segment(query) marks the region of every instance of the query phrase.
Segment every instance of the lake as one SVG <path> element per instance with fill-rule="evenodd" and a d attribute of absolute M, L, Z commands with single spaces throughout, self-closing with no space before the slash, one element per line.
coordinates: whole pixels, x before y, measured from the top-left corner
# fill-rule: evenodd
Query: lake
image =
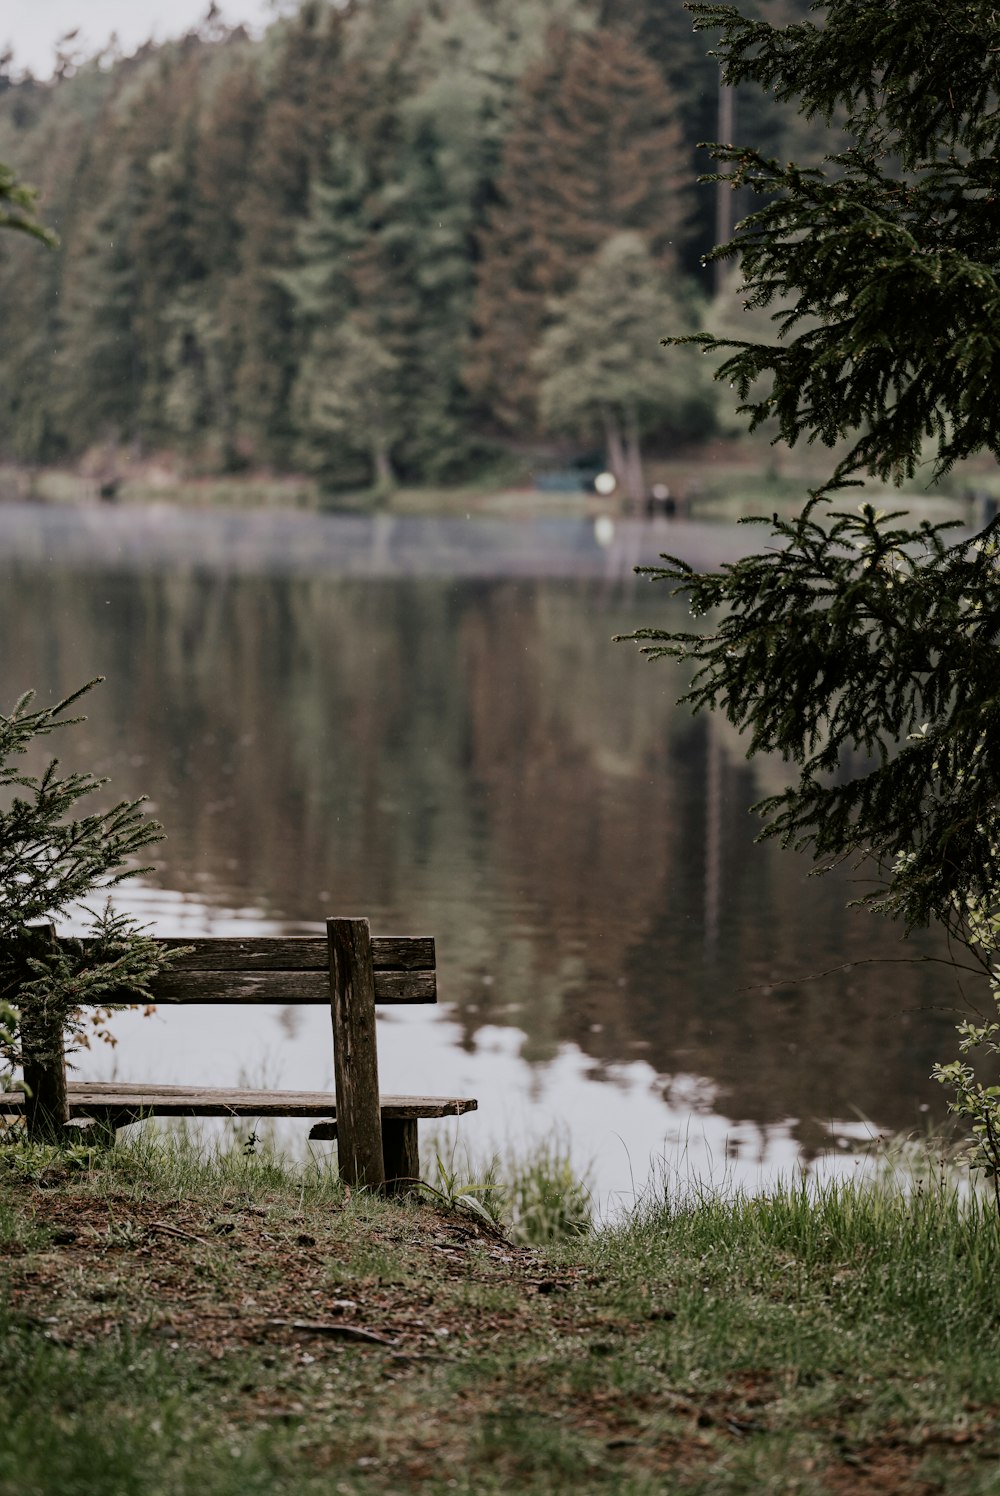
<path fill-rule="evenodd" d="M 665 590 L 631 570 L 666 550 L 707 567 L 760 543 L 760 531 L 679 521 L 505 521 L 31 506 L 0 505 L 0 699 L 4 711 L 29 686 L 52 701 L 98 673 L 108 678 L 57 749 L 67 764 L 110 776 L 116 798 L 148 794 L 168 833 L 153 875 L 130 887 L 126 901 L 160 933 L 306 933 L 328 914 L 368 914 L 376 932 L 437 936 L 441 1006 L 425 1013 L 389 1009 L 379 1023 L 382 1086 L 478 1096 L 481 1110 L 456 1128 L 475 1155 L 557 1137 L 591 1173 L 603 1203 L 627 1199 L 661 1168 L 755 1186 L 800 1167 L 849 1169 L 877 1129 L 913 1129 L 944 1111 L 930 1065 L 955 1053 L 956 981 L 944 967 L 901 964 L 900 930 L 845 905 L 864 888 L 846 875 L 814 878 L 805 859 L 755 842 L 751 803 L 783 782 L 780 763 L 748 760 L 728 723 L 676 707 L 684 676 L 611 636 L 686 616 Z M 89 1077 L 319 1087 L 333 1079 L 328 1020 L 321 1010 L 187 1010 L 115 1020 L 120 1043 L 81 1055 L 78 1073 Z M 925 936 L 912 949 L 930 955 L 940 948 Z"/>

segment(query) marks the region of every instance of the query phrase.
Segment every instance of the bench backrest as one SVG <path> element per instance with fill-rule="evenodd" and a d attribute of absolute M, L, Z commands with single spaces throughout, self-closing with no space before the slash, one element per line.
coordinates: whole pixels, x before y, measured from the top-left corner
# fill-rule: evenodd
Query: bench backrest
<path fill-rule="evenodd" d="M 435 951 L 433 937 L 371 938 L 367 918 L 328 918 L 326 937 L 164 939 L 161 944 L 179 951 L 172 965 L 149 984 L 155 1004 L 207 1003 L 330 1004 L 332 1016 L 338 1152 L 341 1176 L 349 1183 L 361 1182 L 377 1187 L 384 1183 L 384 1171 L 375 1026 L 375 1004 L 436 1003 Z M 33 1061 L 26 1048 L 24 1070 L 30 1093 L 26 1109 L 30 1128 L 62 1123 L 67 1115 L 65 1064 L 54 1065 L 50 1056 L 63 1050 L 60 1020 L 57 1033 L 34 1032 L 40 1061 Z"/>
<path fill-rule="evenodd" d="M 294 937 L 163 939 L 161 945 L 185 951 L 174 959 L 169 970 L 155 978 L 150 989 L 155 1003 L 260 1003 L 290 1005 L 329 1004 L 331 1000 L 330 935 Z M 436 1002 L 435 945 L 432 937 L 370 938 L 375 1004 L 419 1004 Z"/>

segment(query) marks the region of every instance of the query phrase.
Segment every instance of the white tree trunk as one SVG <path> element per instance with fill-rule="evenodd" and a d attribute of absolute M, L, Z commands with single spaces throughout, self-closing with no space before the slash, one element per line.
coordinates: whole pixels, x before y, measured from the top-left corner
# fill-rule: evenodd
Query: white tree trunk
<path fill-rule="evenodd" d="M 376 488 L 381 492 L 388 492 L 396 487 L 396 478 L 392 465 L 387 443 L 382 435 L 379 433 L 373 436 L 371 450 Z"/>
<path fill-rule="evenodd" d="M 637 412 L 634 403 L 630 402 L 626 412 L 626 431 L 623 445 L 626 479 L 626 489 L 629 496 L 635 502 L 642 502 L 646 495 L 646 489 L 642 462 L 640 434 Z"/>
<path fill-rule="evenodd" d="M 606 459 L 608 470 L 615 476 L 620 491 L 628 493 L 628 467 L 621 429 L 616 413 L 606 407 L 601 412 L 605 435 Z"/>

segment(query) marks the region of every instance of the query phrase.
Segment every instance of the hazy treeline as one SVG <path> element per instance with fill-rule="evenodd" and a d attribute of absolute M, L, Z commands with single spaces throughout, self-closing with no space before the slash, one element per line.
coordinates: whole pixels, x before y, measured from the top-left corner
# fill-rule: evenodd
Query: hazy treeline
<path fill-rule="evenodd" d="M 713 237 L 714 194 L 695 180 L 711 164 L 695 143 L 716 136 L 717 69 L 679 0 L 368 0 L 339 5 L 307 0 L 295 16 L 277 21 L 259 42 L 210 22 L 184 39 L 121 59 L 78 60 L 50 82 L 0 75 L 0 156 L 43 190 L 43 215 L 63 239 L 58 253 L 11 241 L 0 244 L 0 307 L 6 342 L 0 377 L 0 457 L 40 463 L 73 459 L 99 444 L 137 454 L 169 450 L 204 469 L 307 468 L 331 485 L 448 480 L 472 469 L 506 444 L 555 438 L 603 452 L 627 474 L 641 438 L 661 442 L 711 431 L 716 397 L 706 371 L 659 350 L 658 337 L 702 320 L 711 277 L 699 264 Z M 776 153 L 794 154 L 805 127 L 750 91 L 739 92 L 736 133 Z M 771 19 L 799 19 L 809 0 L 767 0 Z"/>

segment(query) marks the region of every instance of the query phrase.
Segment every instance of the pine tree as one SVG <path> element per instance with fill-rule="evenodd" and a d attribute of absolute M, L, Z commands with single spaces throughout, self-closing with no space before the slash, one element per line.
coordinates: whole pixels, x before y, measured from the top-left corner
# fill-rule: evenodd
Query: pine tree
<path fill-rule="evenodd" d="M 697 175 L 712 170 L 705 142 L 720 140 L 724 116 L 718 66 L 710 51 L 709 38 L 695 30 L 689 9 L 676 0 L 601 0 L 598 11 L 601 26 L 629 25 L 643 51 L 660 69 L 670 97 L 676 100 L 678 118 L 683 134 L 684 152 Z M 749 78 L 727 88 L 732 127 L 725 140 L 753 140 L 763 154 L 800 159 L 813 131 L 800 115 L 782 108 Z M 711 184 L 699 184 L 692 193 L 690 234 L 683 252 L 684 268 L 698 276 L 701 258 L 714 246 L 718 199 Z M 808 19 L 811 0 L 766 0 L 768 19 L 777 27 Z"/>
<path fill-rule="evenodd" d="M 4 355 L 0 362 L 0 440 L 7 451 L 18 460 L 41 461 L 57 459 L 63 452 L 52 402 L 52 359 L 58 336 L 57 318 L 58 294 L 62 279 L 63 255 L 44 256 L 45 263 L 37 263 L 36 247 L 26 242 L 0 244 L 0 305 L 3 309 Z"/>
<path fill-rule="evenodd" d="M 78 166 L 80 185 L 67 209 L 66 241 L 70 249 L 58 303 L 58 328 L 48 403 L 67 449 L 78 453 L 96 440 L 117 445 L 135 442 L 165 446 L 177 439 L 169 421 L 169 392 L 173 374 L 168 315 L 172 300 L 204 272 L 196 257 L 192 231 L 199 85 L 205 50 L 195 37 L 162 51 L 151 68 L 139 68 L 137 79 L 119 72 L 94 121 Z"/>
<path fill-rule="evenodd" d="M 244 353 L 243 309 L 237 290 L 243 239 L 240 211 L 246 180 L 251 170 L 262 111 L 260 86 L 255 68 L 239 38 L 233 38 L 201 86 L 191 163 L 191 197 L 187 234 L 191 258 L 188 273 L 162 309 L 164 355 L 169 374 L 162 409 L 172 440 L 208 466 L 228 470 L 241 465 L 234 381 Z"/>
<path fill-rule="evenodd" d="M 529 358 L 548 322 L 551 298 L 565 296 L 601 244 L 616 231 L 642 232 L 656 260 L 666 266 L 674 261 L 686 224 L 685 188 L 691 180 L 674 111 L 656 69 L 623 33 L 596 29 L 582 33 L 550 32 L 545 59 L 527 72 L 505 144 L 497 190 L 499 201 L 482 236 L 475 315 L 477 333 L 468 367 L 468 383 L 496 420 L 511 430 L 532 430 L 536 425 L 537 378 Z"/>
<path fill-rule="evenodd" d="M 101 177 L 102 192 L 90 210 L 75 214 L 72 229 L 73 253 L 68 257 L 57 304 L 58 328 L 55 350 L 49 361 L 50 390 L 44 403 L 54 419 L 65 449 L 79 452 L 96 440 L 123 446 L 139 436 L 144 367 L 137 329 L 137 312 L 140 273 L 132 249 L 132 229 L 141 191 L 135 164 L 121 149 L 117 130 L 111 130 L 99 143 L 92 167 Z"/>
<path fill-rule="evenodd" d="M 240 443 L 248 459 L 279 464 L 291 461 L 295 434 L 288 407 L 300 351 L 292 298 L 281 277 L 296 261 L 295 224 L 307 216 L 311 185 L 326 154 L 334 122 L 340 117 L 343 37 L 347 14 L 316 0 L 307 0 L 293 19 L 269 32 L 262 118 L 239 211 L 240 267 L 232 282 L 232 305 L 239 309 L 240 351 L 234 378 L 235 420 Z"/>
<path fill-rule="evenodd" d="M 50 708 L 32 709 L 32 692 L 21 697 L 7 716 L 0 712 L 0 789 L 5 793 L 0 818 L 0 1092 L 8 1085 L 12 1067 L 24 1065 L 30 1130 L 59 1142 L 67 1116 L 64 1085 L 53 1094 L 31 1096 L 32 1080 L 83 1035 L 88 1023 L 133 1000 L 148 998 L 148 982 L 167 963 L 161 946 L 108 904 L 103 911 L 91 911 L 91 942 L 51 942 L 36 926 L 59 915 L 149 869 L 136 865 L 136 854 L 161 839 L 161 827 L 143 813 L 142 801 L 120 802 L 105 810 L 77 816 L 80 803 L 106 783 L 82 772 L 61 773 L 54 759 L 38 774 L 27 773 L 19 760 L 53 732 L 82 720 L 66 715 L 96 680 Z M 83 1011 L 97 1004 L 98 1015 Z"/>
<path fill-rule="evenodd" d="M 398 149 L 399 121 L 397 106 L 401 58 L 398 50 L 380 81 L 388 86 L 379 89 L 363 64 L 355 63 L 355 86 L 342 126 L 334 135 L 326 161 L 310 192 L 310 212 L 297 237 L 299 265 L 281 276 L 280 283 L 290 294 L 303 352 L 291 398 L 291 415 L 299 434 L 295 453 L 333 486 L 367 478 L 385 488 L 393 483 L 392 451 L 400 431 L 399 359 L 384 336 L 393 303 L 412 294 L 405 274 L 387 279 L 380 241 L 385 213 L 382 190 L 393 181 Z M 364 389 L 365 354 L 373 359 L 369 389 Z M 364 97 L 379 100 L 374 109 L 351 108 Z M 364 413 L 374 422 L 370 433 L 363 424 Z"/>
<path fill-rule="evenodd" d="M 50 460 L 63 455 L 52 404 L 52 360 L 59 336 L 58 308 L 66 261 L 65 244 L 55 254 L 39 255 L 37 246 L 19 224 L 18 232 L 4 234 L 0 243 L 0 301 L 4 331 L 4 355 L 0 363 L 0 430 L 9 449 L 19 460 Z M 23 83 L 8 90 L 8 107 L 14 118 L 22 121 L 22 129 L 13 131 L 20 158 L 30 165 L 30 174 L 38 183 L 47 223 L 64 232 L 67 220 L 65 180 L 73 180 L 82 150 L 81 141 L 49 140 L 42 152 L 34 135 L 35 116 L 24 95 L 34 101 L 37 89 Z M 37 223 L 36 193 L 33 187 L 25 199 L 13 203 L 12 216 L 18 218 L 28 213 Z"/>
<path fill-rule="evenodd" d="M 376 59 L 354 59 L 352 74 L 353 96 L 333 140 L 325 167 L 312 190 L 310 215 L 298 235 L 299 265 L 280 279 L 293 295 L 304 350 L 293 394 L 293 415 L 301 430 L 297 452 L 334 487 L 357 481 L 359 456 L 364 459 L 370 479 L 383 489 L 396 477 L 439 478 L 460 469 L 469 452 L 468 415 L 460 364 L 472 290 L 469 254 L 475 174 L 466 172 L 463 192 L 444 168 L 456 160 L 419 95 L 422 77 L 412 66 L 412 30 Z M 365 344 L 378 351 L 371 386 L 380 416 L 370 433 L 358 423 L 337 424 L 338 440 L 331 441 L 329 385 L 336 384 L 338 410 L 347 385 L 353 390 L 349 405 L 361 398 L 360 386 L 335 365 L 347 345 L 353 368 Z"/>
<path fill-rule="evenodd" d="M 132 120 L 127 146 L 140 171 L 140 191 L 129 236 L 129 249 L 139 270 L 133 324 L 142 362 L 142 379 L 138 421 L 144 440 L 152 446 L 169 446 L 174 436 L 168 418 L 168 397 L 174 372 L 166 323 L 167 308 L 190 282 L 203 278 L 204 268 L 197 255 L 194 228 L 199 96 L 204 47 L 193 35 L 173 53 L 164 54 L 155 85 L 143 94 L 141 113 Z"/>
<path fill-rule="evenodd" d="M 660 71 L 668 96 L 676 102 L 677 119 L 683 136 L 685 157 L 691 164 L 692 178 L 711 169 L 710 159 L 700 144 L 718 137 L 719 93 L 718 65 L 709 54 L 708 40 L 695 32 L 690 15 L 680 3 L 666 3 L 662 0 L 602 0 L 598 12 L 602 27 L 630 27 L 644 53 Z M 699 185 L 691 189 L 689 235 L 682 251 L 686 269 L 697 275 L 700 270 L 700 258 L 714 246 L 715 196 L 709 185 Z"/>

